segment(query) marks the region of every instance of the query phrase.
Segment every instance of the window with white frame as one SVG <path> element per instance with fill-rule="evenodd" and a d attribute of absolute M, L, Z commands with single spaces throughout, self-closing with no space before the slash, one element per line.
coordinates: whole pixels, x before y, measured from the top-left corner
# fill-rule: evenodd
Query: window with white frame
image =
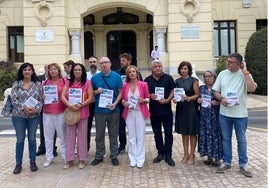
<path fill-rule="evenodd" d="M 236 52 L 236 22 L 234 21 L 214 21 L 214 57 L 219 57 L 224 55 L 228 55 L 232 53 Z"/>

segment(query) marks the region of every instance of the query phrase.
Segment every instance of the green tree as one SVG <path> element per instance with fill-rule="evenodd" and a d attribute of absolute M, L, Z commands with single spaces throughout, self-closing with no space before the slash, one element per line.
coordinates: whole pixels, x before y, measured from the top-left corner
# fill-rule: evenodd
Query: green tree
<path fill-rule="evenodd" d="M 226 64 L 227 56 L 223 56 L 219 57 L 219 58 L 216 64 L 216 70 L 215 71 L 217 75 L 218 75 L 221 71 L 226 69 Z"/>
<path fill-rule="evenodd" d="M 255 93 L 263 95 L 267 95 L 267 27 L 262 29 L 261 29 L 252 34 L 247 44 L 245 54 L 245 59 L 247 66 L 248 70 L 249 70 L 258 86 Z"/>
<path fill-rule="evenodd" d="M 15 79 L 17 73 L 17 69 L 14 63 L 12 62 L 0 61 L 0 81 L 1 79 L 0 86 L 0 100 L 3 100 L 4 96 L 4 91 L 8 88 L 12 87 L 12 85 Z"/>

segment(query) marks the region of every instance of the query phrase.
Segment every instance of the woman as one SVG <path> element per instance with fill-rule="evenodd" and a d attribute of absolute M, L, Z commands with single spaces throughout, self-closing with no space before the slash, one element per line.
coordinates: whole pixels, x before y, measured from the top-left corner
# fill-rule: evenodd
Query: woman
<path fill-rule="evenodd" d="M 61 69 L 59 65 L 55 63 L 51 63 L 53 64 L 48 65 L 48 79 L 43 82 L 43 96 L 44 100 L 43 113 L 43 125 L 45 141 L 46 153 L 46 160 L 43 165 L 46 167 L 50 166 L 51 162 L 52 162 L 54 157 L 53 153 L 54 143 L 54 135 L 56 129 L 60 142 L 61 156 L 65 161 L 65 140 L 66 128 L 64 120 L 64 114 L 65 106 L 60 99 L 62 91 L 66 81 L 61 74 Z"/>
<path fill-rule="evenodd" d="M 207 70 L 203 75 L 205 85 L 200 86 L 200 95 L 198 99 L 198 103 L 201 104 L 200 111 L 200 131 L 198 139 L 199 139 L 198 144 L 198 150 L 201 157 L 207 156 L 207 160 L 203 161 L 207 165 L 211 164 L 215 167 L 220 164 L 220 160 L 222 157 L 223 148 L 222 147 L 222 139 L 221 130 L 219 124 L 219 101 L 217 101 L 214 95 L 214 90 L 213 92 L 212 87 L 215 81 L 215 76 L 212 72 Z"/>
<path fill-rule="evenodd" d="M 15 174 L 19 174 L 22 169 L 22 163 L 26 131 L 27 129 L 28 144 L 29 148 L 30 168 L 33 172 L 38 170 L 36 163 L 36 133 L 37 129 L 40 119 L 40 111 L 41 113 L 43 103 L 41 94 L 42 88 L 34 69 L 33 65 L 29 63 L 23 63 L 19 68 L 16 80 L 13 84 L 11 94 L 12 104 L 14 108 L 12 114 L 12 121 L 16 134 L 16 166 L 13 172 Z"/>
<path fill-rule="evenodd" d="M 126 82 L 123 86 L 122 91 L 122 104 L 124 107 L 123 113 L 122 115 L 125 120 L 128 131 L 129 137 L 129 147 L 128 154 L 130 161 L 130 166 L 133 167 L 138 166 L 136 167 L 141 168 L 144 166 L 145 156 L 145 141 L 144 143 L 145 134 L 146 120 L 150 115 L 149 110 L 147 104 L 150 98 L 148 86 L 146 82 L 140 81 L 139 82 L 138 71 L 136 67 L 131 65 L 127 68 L 126 73 Z"/>
<path fill-rule="evenodd" d="M 181 163 L 194 164 L 195 158 L 195 150 L 197 142 L 197 136 L 199 132 L 199 116 L 197 100 L 199 96 L 199 88 L 198 81 L 195 77 L 191 77 L 192 73 L 192 68 L 191 64 L 187 61 L 182 61 L 178 68 L 178 73 L 182 76 L 174 81 L 177 88 L 179 88 L 185 92 L 181 94 L 181 101 L 177 102 L 176 109 L 175 130 L 177 133 L 182 134 L 182 139 L 184 151 L 183 160 L 182 158 Z M 190 148 L 190 154 L 189 151 L 189 146 Z"/>
<path fill-rule="evenodd" d="M 73 111 L 80 111 L 80 120 L 76 124 L 72 125 L 67 125 L 66 134 L 66 152 L 65 159 L 66 161 L 62 169 L 69 169 L 73 164 L 75 147 L 77 144 L 77 150 L 78 157 L 79 161 L 79 166 L 78 164 L 79 169 L 83 169 L 85 166 L 85 161 L 88 157 L 87 146 L 88 141 L 87 140 L 87 133 L 88 131 L 87 120 L 89 116 L 89 104 L 92 100 L 93 96 L 93 91 L 91 85 L 91 81 L 87 80 L 87 76 L 85 66 L 77 62 L 72 68 L 70 75 L 70 79 L 66 83 L 64 87 L 62 92 L 61 97 L 62 102 L 66 105 L 66 107 Z M 71 94 L 70 96 L 70 91 L 74 91 L 78 91 L 82 91 L 81 92 L 78 98 L 79 101 L 74 103 L 73 99 Z M 77 143 L 76 145 L 76 141 L 77 139 Z"/>

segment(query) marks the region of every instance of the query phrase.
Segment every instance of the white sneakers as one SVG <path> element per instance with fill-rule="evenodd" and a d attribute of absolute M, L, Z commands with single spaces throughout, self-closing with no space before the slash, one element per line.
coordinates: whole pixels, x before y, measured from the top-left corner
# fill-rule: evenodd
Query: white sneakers
<path fill-rule="evenodd" d="M 50 166 L 50 165 L 52 162 L 52 160 L 48 160 L 44 162 L 43 166 L 46 167 Z"/>

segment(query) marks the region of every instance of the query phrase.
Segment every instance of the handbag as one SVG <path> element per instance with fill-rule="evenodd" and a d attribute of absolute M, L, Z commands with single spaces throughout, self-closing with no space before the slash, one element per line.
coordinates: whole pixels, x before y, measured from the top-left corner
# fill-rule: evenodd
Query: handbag
<path fill-rule="evenodd" d="M 79 123 L 80 117 L 80 111 L 72 111 L 71 109 L 67 108 L 66 108 L 64 112 L 64 119 L 66 124 L 69 125 L 73 125 L 77 123 L 78 121 Z"/>
<path fill-rule="evenodd" d="M 13 110 L 13 107 L 11 99 L 11 95 L 8 95 L 6 102 L 1 112 L 2 115 L 7 116 L 11 115 Z"/>

